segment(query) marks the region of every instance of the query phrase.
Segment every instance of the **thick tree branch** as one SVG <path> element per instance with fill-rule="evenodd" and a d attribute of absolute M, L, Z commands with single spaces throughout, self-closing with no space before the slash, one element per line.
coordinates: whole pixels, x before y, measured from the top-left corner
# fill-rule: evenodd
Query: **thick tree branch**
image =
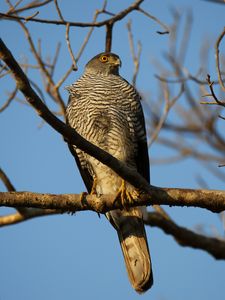
<path fill-rule="evenodd" d="M 64 212 L 68 211 L 72 212 L 89 210 L 101 213 L 105 213 L 110 210 L 121 208 L 123 207 L 119 199 L 115 199 L 115 195 L 101 195 L 101 196 L 81 194 L 44 194 L 28 192 L 0 192 L 0 206 L 15 207 L 27 207 L 47 209 L 56 209 Z M 132 203 L 127 203 L 127 207 L 142 206 L 146 205 L 147 206 L 155 204 L 160 205 L 196 207 L 204 208 L 213 212 L 221 212 L 225 210 L 225 191 L 207 190 L 175 189 L 173 188 L 162 188 L 150 187 L 150 193 L 141 193 L 134 199 Z"/>
<path fill-rule="evenodd" d="M 179 245 L 184 246 L 188 246 L 196 249 L 200 249 L 206 251 L 210 254 L 217 259 L 225 259 L 225 240 L 221 240 L 217 238 L 212 237 L 208 237 L 194 232 L 190 230 L 180 226 L 176 225 L 172 220 L 168 220 L 162 217 L 159 213 L 155 212 L 149 212 L 146 217 L 144 221 L 146 225 L 156 226 L 162 229 L 166 234 L 170 234 L 175 238 Z"/>

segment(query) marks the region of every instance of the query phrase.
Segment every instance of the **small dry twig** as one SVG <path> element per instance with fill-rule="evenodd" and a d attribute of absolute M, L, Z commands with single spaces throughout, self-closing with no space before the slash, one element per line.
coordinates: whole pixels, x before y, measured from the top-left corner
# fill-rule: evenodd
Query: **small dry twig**
<path fill-rule="evenodd" d="M 70 24 L 68 23 L 67 22 L 66 29 L 66 40 L 68 48 L 73 64 L 73 70 L 76 71 L 77 71 L 78 68 L 77 67 L 76 61 L 74 56 L 73 53 L 70 42 L 69 35 Z"/>
<path fill-rule="evenodd" d="M 220 68 L 220 64 L 219 47 L 222 40 L 225 35 L 225 26 L 223 30 L 223 31 L 219 37 L 215 45 L 216 57 L 216 63 L 218 78 L 221 88 L 225 91 L 225 87 L 222 77 Z"/>

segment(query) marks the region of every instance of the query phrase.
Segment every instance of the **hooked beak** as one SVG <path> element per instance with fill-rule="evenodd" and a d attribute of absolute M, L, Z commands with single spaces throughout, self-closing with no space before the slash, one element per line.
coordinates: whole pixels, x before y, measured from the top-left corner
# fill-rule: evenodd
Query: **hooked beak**
<path fill-rule="evenodd" d="M 120 59 L 118 58 L 117 58 L 114 63 L 115 65 L 121 67 L 122 65 L 122 63 Z"/>
<path fill-rule="evenodd" d="M 117 67 L 119 66 L 120 68 L 122 64 L 120 58 L 114 57 L 110 57 L 110 61 L 109 61 L 111 65 L 113 65 Z"/>

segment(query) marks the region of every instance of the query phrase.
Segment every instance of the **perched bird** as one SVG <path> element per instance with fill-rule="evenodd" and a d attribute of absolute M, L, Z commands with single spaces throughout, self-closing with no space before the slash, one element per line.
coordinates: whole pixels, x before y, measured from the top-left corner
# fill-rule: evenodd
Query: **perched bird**
<path fill-rule="evenodd" d="M 87 63 L 84 73 L 76 82 L 67 88 L 70 94 L 67 109 L 67 123 L 77 131 L 82 136 L 97 146 L 103 149 L 138 172 L 149 182 L 149 163 L 144 118 L 139 95 L 135 88 L 119 75 L 119 68 L 121 65 L 121 61 L 118 55 L 106 52 L 98 54 Z M 126 208 L 126 203 L 132 201 L 132 197 L 137 197 L 138 193 L 133 186 L 123 180 L 113 171 L 108 167 L 79 149 L 73 145 L 69 145 L 70 150 L 74 156 L 84 182 L 89 193 L 118 195 L 124 205 L 124 209 L 120 210 L 112 210 L 105 215 L 116 230 L 118 234 L 130 282 L 135 290 L 140 293 L 144 292 L 152 286 L 153 280 L 150 257 L 145 230 L 142 217 L 142 211 L 140 207 L 130 208 Z"/>

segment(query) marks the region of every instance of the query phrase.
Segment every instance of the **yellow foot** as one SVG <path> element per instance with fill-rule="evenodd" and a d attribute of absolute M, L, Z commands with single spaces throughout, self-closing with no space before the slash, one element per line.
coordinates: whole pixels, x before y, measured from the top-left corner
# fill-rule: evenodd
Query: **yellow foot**
<path fill-rule="evenodd" d="M 96 190 L 97 182 L 97 178 L 95 177 L 94 176 L 93 183 L 90 195 L 96 195 L 97 194 Z M 100 213 L 97 213 L 99 218 L 100 218 Z"/>
<path fill-rule="evenodd" d="M 86 199 L 87 193 L 88 192 L 82 192 L 80 195 L 79 200 L 82 202 Z M 68 213 L 72 215 L 73 215 L 77 212 L 75 211 L 69 211 Z"/>
<path fill-rule="evenodd" d="M 126 185 L 125 179 L 124 181 L 122 178 L 122 183 L 118 191 L 115 199 L 116 199 L 120 198 L 121 200 L 122 206 L 127 210 L 129 208 L 129 204 L 133 202 L 133 198 L 131 193 L 127 190 Z"/>
<path fill-rule="evenodd" d="M 97 182 L 97 178 L 95 177 L 94 176 L 92 188 L 91 191 L 90 195 L 91 193 L 91 195 L 96 194 L 97 194 L 96 191 Z"/>
<path fill-rule="evenodd" d="M 83 202 L 83 199 L 84 201 L 87 195 L 87 192 L 82 192 L 80 195 L 80 200 L 79 198 L 80 202 Z"/>

